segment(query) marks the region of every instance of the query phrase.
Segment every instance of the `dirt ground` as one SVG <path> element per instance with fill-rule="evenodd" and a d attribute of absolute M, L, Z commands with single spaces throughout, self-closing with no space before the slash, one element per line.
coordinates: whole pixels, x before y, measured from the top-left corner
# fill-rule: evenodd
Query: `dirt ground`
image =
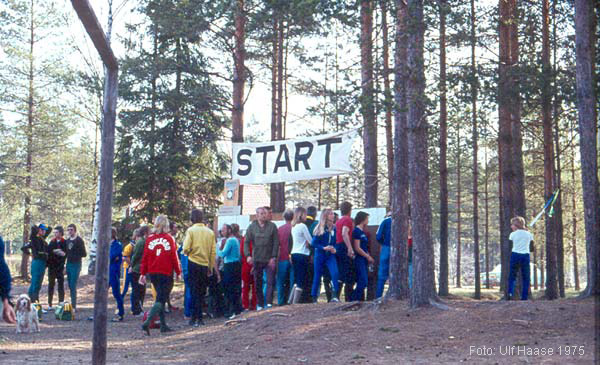
<path fill-rule="evenodd" d="M 594 364 L 594 301 L 571 299 L 552 301 L 507 302 L 494 300 L 476 301 L 461 297 L 446 300 L 449 310 L 430 308 L 410 310 L 406 302 L 393 302 L 380 305 L 365 303 L 359 308 L 349 308 L 347 303 L 285 306 L 259 312 L 247 312 L 242 317 L 245 321 L 226 324 L 224 319 L 207 319 L 206 326 L 195 329 L 188 327 L 181 311 L 170 313 L 166 319 L 175 332 L 162 335 L 155 329 L 149 338 L 140 329 L 141 319 L 126 315 L 125 322 L 108 324 L 108 363 L 115 364 L 338 364 L 407 364 L 464 363 L 507 364 L 534 363 L 557 364 Z M 91 277 L 85 276 L 80 291 L 81 302 L 75 321 L 56 321 L 51 313 L 44 315 L 40 334 L 16 334 L 14 325 L 0 324 L 0 364 L 88 364 L 91 360 L 92 322 L 86 319 L 92 312 L 93 282 Z M 174 305 L 181 306 L 182 286 L 178 283 L 174 293 Z M 24 283 L 16 281 L 13 296 L 27 291 Z M 109 311 L 114 312 L 114 302 L 109 295 Z M 541 351 L 554 351 L 551 355 L 541 355 Z M 124 303 L 129 311 L 129 296 Z M 45 286 L 41 296 L 46 301 Z M 147 306 L 152 301 L 148 295 Z"/>

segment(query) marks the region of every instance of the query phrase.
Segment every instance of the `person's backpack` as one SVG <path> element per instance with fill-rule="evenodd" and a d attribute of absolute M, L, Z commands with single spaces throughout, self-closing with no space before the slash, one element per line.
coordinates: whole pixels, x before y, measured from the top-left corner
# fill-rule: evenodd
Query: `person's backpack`
<path fill-rule="evenodd" d="M 158 317 L 159 316 L 155 315 L 150 322 L 149 328 L 154 329 L 160 328 L 160 326 L 158 322 L 157 321 Z M 149 312 L 147 311 L 145 311 L 143 317 L 143 322 L 145 322 L 147 320 Z"/>
<path fill-rule="evenodd" d="M 55 310 L 55 316 L 57 320 L 62 320 L 69 321 L 74 320 L 74 315 L 71 304 L 67 302 L 59 304 Z"/>

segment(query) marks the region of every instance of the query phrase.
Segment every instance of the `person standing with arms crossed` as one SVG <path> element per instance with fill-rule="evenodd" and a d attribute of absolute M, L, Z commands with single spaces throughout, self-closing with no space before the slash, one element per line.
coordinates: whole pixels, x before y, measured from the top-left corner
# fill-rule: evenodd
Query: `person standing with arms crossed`
<path fill-rule="evenodd" d="M 56 226 L 54 229 L 54 237 L 48 246 L 48 258 L 47 262 L 48 270 L 48 311 L 53 310 L 53 300 L 55 283 L 58 282 L 58 289 L 59 303 L 64 302 L 64 270 L 66 258 L 66 242 L 64 238 L 64 230 L 62 226 Z"/>
<path fill-rule="evenodd" d="M 202 210 L 197 209 L 193 209 L 191 213 L 191 220 L 194 225 L 186 231 L 183 248 L 183 253 L 188 256 L 188 276 L 191 290 L 192 300 L 192 315 L 189 323 L 191 326 L 198 327 L 204 324 L 202 314 L 203 305 L 207 287 L 209 283 L 209 279 L 213 274 L 216 252 L 215 242 L 216 241 L 214 232 L 203 223 L 204 219 L 204 214 Z"/>
<path fill-rule="evenodd" d="M 251 223 L 246 232 L 244 243 L 244 255 L 248 263 L 254 265 L 254 279 L 258 301 L 257 310 L 262 310 L 261 304 L 266 303 L 262 289 L 263 281 L 263 272 L 267 270 L 267 283 L 266 308 L 272 307 L 273 291 L 273 285 L 276 267 L 275 267 L 279 251 L 279 247 L 278 230 L 276 225 L 268 220 L 268 211 L 263 207 L 256 209 L 257 216 L 257 220 Z M 252 253 L 249 247 L 252 242 Z"/>

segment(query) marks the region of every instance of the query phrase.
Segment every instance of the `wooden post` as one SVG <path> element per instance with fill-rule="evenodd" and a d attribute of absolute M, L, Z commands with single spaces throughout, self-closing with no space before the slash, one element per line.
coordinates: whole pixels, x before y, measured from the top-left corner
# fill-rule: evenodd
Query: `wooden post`
<path fill-rule="evenodd" d="M 115 129 L 118 76 L 118 64 L 107 39 L 90 5 L 88 0 L 72 0 L 73 6 L 99 54 L 104 64 L 106 71 L 106 76 L 104 85 L 103 118 L 101 132 L 101 152 L 99 218 L 99 233 L 97 251 L 97 265 L 95 281 L 94 306 L 94 320 L 92 350 L 92 364 L 106 364 L 107 339 L 106 335 L 107 319 L 107 299 L 110 233 L 111 229 L 111 216 L 113 181 Z"/>

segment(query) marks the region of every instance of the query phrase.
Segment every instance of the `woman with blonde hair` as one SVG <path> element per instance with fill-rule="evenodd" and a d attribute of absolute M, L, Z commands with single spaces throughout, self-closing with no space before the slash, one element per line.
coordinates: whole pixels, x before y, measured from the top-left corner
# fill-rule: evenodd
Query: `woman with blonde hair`
<path fill-rule="evenodd" d="M 302 207 L 297 207 L 294 212 L 294 217 L 292 221 L 292 228 L 291 233 L 293 244 L 293 246 L 291 250 L 292 264 L 294 275 L 294 283 L 289 300 L 290 303 L 299 303 L 306 278 L 310 254 L 310 244 L 312 240 L 312 237 L 306 224 L 305 225 L 306 215 L 306 209 Z"/>
<path fill-rule="evenodd" d="M 330 208 L 322 210 L 319 222 L 314 232 L 314 236 L 312 240 L 312 244 L 315 249 L 314 254 L 314 273 L 311 294 L 314 304 L 318 300 L 321 277 L 322 277 L 326 268 L 328 268 L 335 294 L 339 292 L 338 269 L 335 255 L 336 251 L 334 247 L 335 242 L 334 229 L 334 212 Z M 331 301 L 334 302 L 339 302 L 338 298 L 334 296 Z"/>
<path fill-rule="evenodd" d="M 155 219 L 154 226 L 154 233 L 147 238 L 140 268 L 140 275 L 139 283 L 144 286 L 146 282 L 145 274 L 148 276 L 157 293 L 155 302 L 142 326 L 142 330 L 148 335 L 150 335 L 149 326 L 153 318 L 158 314 L 160 319 L 160 332 L 166 332 L 172 331 L 167 325 L 165 319 L 165 303 L 167 302 L 169 294 L 169 288 L 172 284 L 174 271 L 179 279 L 181 273 L 181 269 L 177 255 L 177 248 L 173 237 L 169 234 L 170 230 L 168 218 L 164 215 L 160 215 Z"/>
<path fill-rule="evenodd" d="M 512 299 L 515 287 L 517 271 L 520 269 L 522 274 L 522 289 L 521 300 L 528 300 L 528 295 L 530 283 L 530 251 L 533 251 L 533 236 L 525 227 L 525 218 L 518 216 L 511 219 L 511 228 L 513 231 L 509 236 L 509 240 L 512 241 L 512 250 L 510 258 L 510 267 L 508 283 L 508 300 Z"/>

